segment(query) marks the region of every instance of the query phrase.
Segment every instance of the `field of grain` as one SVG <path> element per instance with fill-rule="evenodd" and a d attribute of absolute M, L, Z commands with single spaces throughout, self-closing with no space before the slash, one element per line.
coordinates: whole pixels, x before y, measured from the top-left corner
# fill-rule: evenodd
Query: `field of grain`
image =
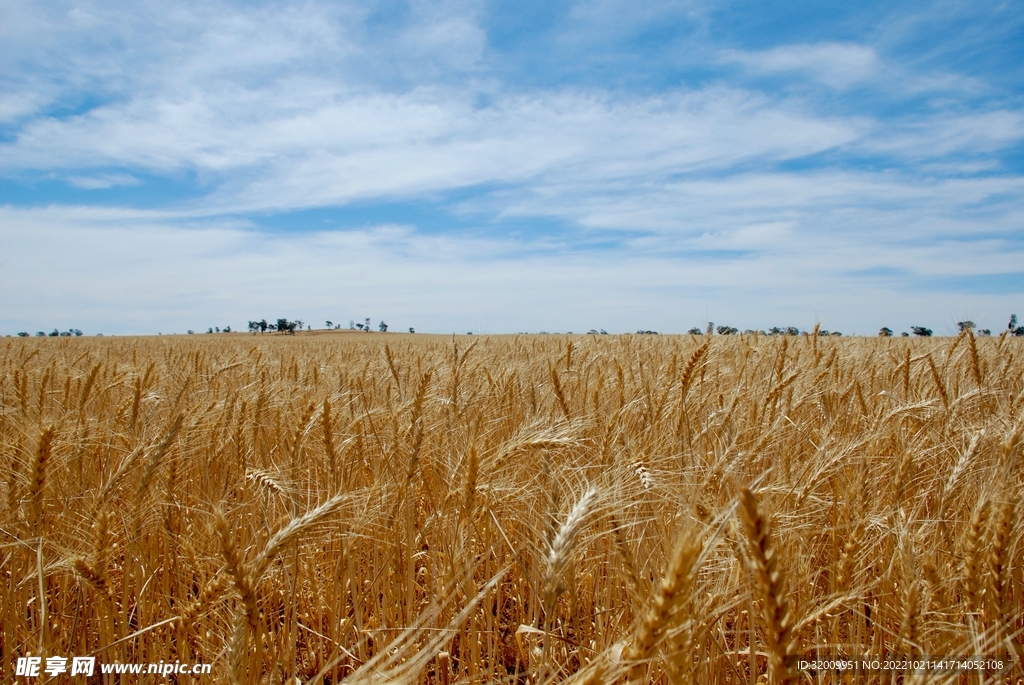
<path fill-rule="evenodd" d="M 95 655 L 100 662 L 212 663 L 211 676 L 158 678 L 155 682 L 293 683 L 298 682 L 643 682 L 682 683 L 841 682 L 833 673 L 803 670 L 798 662 L 817 656 L 987 656 L 1005 659 L 1010 669 L 907 676 L 905 682 L 1007 682 L 1023 678 L 1024 568 L 1021 518 L 1024 351 L 1020 339 L 971 337 L 942 339 L 728 336 L 538 336 L 450 337 L 374 334 L 5 340 L 0 348 L 0 671 L 8 683 L 17 656 Z M 891 682 L 889 674 L 859 673 L 853 682 Z"/>

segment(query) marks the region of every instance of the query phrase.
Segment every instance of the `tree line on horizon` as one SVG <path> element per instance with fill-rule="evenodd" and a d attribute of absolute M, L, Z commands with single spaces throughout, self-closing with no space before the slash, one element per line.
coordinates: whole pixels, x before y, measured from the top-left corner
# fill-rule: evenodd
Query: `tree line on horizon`
<path fill-rule="evenodd" d="M 262 334 L 268 331 L 294 335 L 297 330 L 301 330 L 306 323 L 299 319 L 290 321 L 286 318 L 278 318 L 275 323 L 268 323 L 266 319 L 262 319 L 258 321 L 248 321 L 248 330 L 254 333 L 258 332 Z"/>
<path fill-rule="evenodd" d="M 258 321 L 248 321 L 248 332 L 264 334 L 268 331 L 293 335 L 305 326 L 308 331 L 312 329 L 302 319 L 290 320 L 280 317 L 274 322 L 268 322 L 265 318 Z M 738 328 L 726 325 L 719 325 L 709 322 L 705 328 L 695 327 L 688 330 L 689 335 L 735 335 L 740 333 Z M 803 332 L 795 326 L 776 327 L 765 330 L 748 329 L 743 331 L 744 335 L 789 336 L 798 336 Z M 980 336 L 992 336 L 992 330 L 985 328 L 978 328 L 972 320 L 957 322 L 958 332 L 963 333 L 969 330 Z M 55 328 L 48 334 L 42 331 L 35 332 L 35 337 L 79 337 L 84 335 L 81 329 L 73 328 L 63 332 Z M 1017 314 L 1011 314 L 1005 333 L 1014 336 L 1024 336 L 1024 325 L 1019 324 Z M 928 327 L 915 325 L 909 328 L 915 337 L 931 337 L 934 331 Z M 371 331 L 371 321 L 368 316 L 363 323 L 349 322 L 349 330 Z M 820 336 L 842 336 L 842 332 L 823 329 L 817 327 L 811 333 Z M 208 328 L 207 333 L 229 333 L 233 331 L 230 326 Z M 879 330 L 878 337 L 893 337 L 896 333 L 887 326 Z M 326 330 L 339 330 L 342 326 L 329 320 L 325 322 Z M 380 332 L 388 332 L 389 326 L 382 319 L 377 327 Z M 644 330 L 640 329 L 636 334 L 658 335 L 658 331 Z M 591 329 L 589 334 L 608 334 L 605 330 Z M 24 331 L 17 333 L 17 337 L 32 337 L 30 333 Z M 900 337 L 910 337 L 911 333 L 905 332 L 900 333 Z M 414 328 L 409 327 L 409 333 L 415 333 Z M 193 334 L 191 329 L 186 333 Z"/>
<path fill-rule="evenodd" d="M 48 334 L 42 331 L 35 332 L 35 337 L 79 337 L 83 335 L 83 332 L 79 329 L 69 329 L 66 331 L 60 331 L 55 328 Z M 18 337 L 31 337 L 28 332 L 22 331 L 17 334 Z"/>
<path fill-rule="evenodd" d="M 715 333 L 722 335 L 734 335 L 740 332 L 737 328 L 726 325 L 716 325 L 710 321 L 704 329 L 693 327 L 687 332 L 692 335 L 711 335 Z M 760 330 L 746 329 L 742 334 L 751 335 L 755 334 L 773 336 L 778 335 L 797 336 L 801 334 L 800 329 L 794 326 L 784 327 L 773 327 L 767 330 Z M 992 330 L 985 328 L 978 329 L 973 321 L 968 320 L 957 322 L 958 331 L 962 333 L 970 330 L 981 336 L 992 336 Z M 1024 336 L 1024 325 L 1019 325 L 1016 314 L 1011 314 L 1007 328 L 1007 334 L 1015 336 Z M 915 337 L 929 337 L 933 336 L 933 330 L 927 327 L 916 325 L 909 327 Z M 822 329 L 816 326 L 813 332 L 820 336 L 842 336 L 841 332 Z M 878 337 L 891 337 L 895 334 L 890 327 L 882 327 L 878 333 Z M 910 337 L 910 333 L 902 332 L 900 337 Z M 649 331 L 638 331 L 638 333 L 650 334 L 655 332 Z"/>

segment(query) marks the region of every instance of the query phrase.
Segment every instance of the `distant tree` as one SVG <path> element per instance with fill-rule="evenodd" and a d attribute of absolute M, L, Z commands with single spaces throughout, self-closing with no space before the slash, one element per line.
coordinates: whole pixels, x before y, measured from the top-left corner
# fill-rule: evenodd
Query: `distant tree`
<path fill-rule="evenodd" d="M 901 337 L 909 337 L 909 334 L 905 331 L 901 333 Z"/>
<path fill-rule="evenodd" d="M 193 335 L 194 333 L 195 332 L 191 329 L 188 329 L 187 332 L 188 335 Z"/>
<path fill-rule="evenodd" d="M 739 332 L 737 328 L 725 325 L 720 325 L 716 327 L 717 334 L 722 335 L 733 335 Z"/>
<path fill-rule="evenodd" d="M 413 334 L 415 333 L 415 329 L 412 327 L 411 327 L 407 330 L 409 330 L 409 333 Z"/>
<path fill-rule="evenodd" d="M 768 334 L 771 335 L 780 335 L 784 334 L 784 330 L 778 327 L 773 327 L 769 329 Z"/>
<path fill-rule="evenodd" d="M 327 330 L 328 329 L 332 329 L 333 325 L 333 322 L 329 320 L 328 320 L 325 322 Z"/>
<path fill-rule="evenodd" d="M 785 334 L 789 336 L 797 336 L 801 334 L 798 328 L 790 326 L 785 329 Z"/>
<path fill-rule="evenodd" d="M 881 337 L 892 337 L 893 332 L 890 328 L 886 327 L 882 327 L 879 331 L 878 336 Z"/>
<path fill-rule="evenodd" d="M 380 332 L 385 332 L 388 330 L 388 326 L 382 319 L 379 324 L 378 328 L 379 328 Z"/>
<path fill-rule="evenodd" d="M 969 321 L 962 321 L 957 323 L 958 330 L 962 333 L 968 330 L 973 330 L 975 327 L 975 322 L 967 320 Z"/>
<path fill-rule="evenodd" d="M 694 327 L 690 329 L 689 329 L 688 333 L 692 335 L 700 335 L 704 332 L 698 327 Z"/>
<path fill-rule="evenodd" d="M 210 334 L 212 334 L 214 332 L 212 326 L 210 329 L 209 327 L 207 333 Z"/>
<path fill-rule="evenodd" d="M 227 326 L 222 329 L 222 332 L 227 333 L 233 332 L 232 331 L 230 326 Z"/>
<path fill-rule="evenodd" d="M 931 329 L 921 326 L 912 326 L 911 329 L 915 336 L 924 337 L 931 337 L 933 333 Z"/>
<path fill-rule="evenodd" d="M 255 321 L 248 321 L 248 331 L 254 333 L 260 330 L 259 322 Z"/>
<path fill-rule="evenodd" d="M 714 328 L 714 323 L 709 321 L 707 324 L 706 329 L 706 334 L 710 336 L 711 335 L 713 334 Z"/>
<path fill-rule="evenodd" d="M 355 320 L 350 320 L 349 330 L 354 330 L 356 329 L 356 325 L 354 321 Z"/>
<path fill-rule="evenodd" d="M 261 333 L 263 333 L 267 330 L 269 326 L 268 322 L 264 319 L 262 319 L 259 323 L 259 325 Z"/>
<path fill-rule="evenodd" d="M 60 334 L 58 330 L 56 329 L 54 329 L 49 335 L 49 337 L 58 337 Z"/>
<path fill-rule="evenodd" d="M 364 324 L 360 323 L 355 324 L 355 325 L 358 330 L 363 330 L 364 326 Z"/>
<path fill-rule="evenodd" d="M 1017 325 L 1017 318 L 1016 314 L 1012 314 L 1009 321 L 1008 330 L 1009 334 L 1015 336 L 1024 336 L 1024 325 Z"/>
<path fill-rule="evenodd" d="M 979 329 L 978 332 L 979 336 L 988 337 L 986 336 L 991 336 L 991 330 L 989 329 Z"/>
<path fill-rule="evenodd" d="M 842 333 L 838 331 L 834 331 L 830 333 L 831 336 L 836 337 L 841 337 L 842 335 Z"/>
<path fill-rule="evenodd" d="M 364 326 L 364 330 L 368 332 L 370 331 L 370 326 L 371 320 L 368 316 L 367 318 L 366 316 Z"/>
<path fill-rule="evenodd" d="M 221 331 L 220 327 L 218 326 L 214 329 L 216 333 L 220 333 Z"/>
<path fill-rule="evenodd" d="M 79 329 L 72 329 L 71 332 L 75 337 L 79 337 L 83 336 L 83 332 Z"/>
<path fill-rule="evenodd" d="M 46 337 L 46 335 L 43 331 L 39 331 L 34 335 L 37 337 Z"/>
<path fill-rule="evenodd" d="M 606 335 L 608 334 L 606 330 L 601 328 L 599 333 L 602 335 Z"/>
<path fill-rule="evenodd" d="M 18 335 L 18 337 L 30 337 L 30 334 L 27 332 L 20 332 L 16 335 Z"/>

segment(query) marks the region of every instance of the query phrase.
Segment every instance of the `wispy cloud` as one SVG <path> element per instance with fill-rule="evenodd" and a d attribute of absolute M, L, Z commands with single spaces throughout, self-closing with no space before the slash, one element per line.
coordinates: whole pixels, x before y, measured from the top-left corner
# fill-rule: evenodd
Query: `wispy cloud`
<path fill-rule="evenodd" d="M 69 176 L 67 180 L 72 185 L 78 188 L 91 190 L 96 189 L 106 189 L 121 186 L 131 186 L 138 185 L 142 182 L 132 175 L 126 174 L 100 174 L 92 176 Z"/>
<path fill-rule="evenodd" d="M 7 326 L 34 331 L 39 327 L 71 325 L 104 332 L 178 331 L 208 326 L 240 325 L 253 317 L 287 316 L 308 321 L 383 318 L 395 328 L 428 331 L 586 330 L 593 327 L 617 331 L 643 329 L 682 330 L 701 323 L 705 309 L 716 319 L 747 327 L 766 327 L 780 322 L 810 328 L 816 314 L 826 327 L 872 333 L 880 324 L 905 325 L 909 311 L 923 320 L 942 321 L 954 309 L 976 311 L 977 293 L 945 266 L 957 260 L 989 263 L 988 274 L 1012 273 L 1024 250 L 997 240 L 968 244 L 957 241 L 903 248 L 880 263 L 890 265 L 895 275 L 857 274 L 856 269 L 878 265 L 878 245 L 842 235 L 796 232 L 788 225 L 750 225 L 726 235 L 707 234 L 685 241 L 693 256 L 684 268 L 664 243 L 623 247 L 609 256 L 571 249 L 530 251 L 520 238 L 425 235 L 407 226 L 373 226 L 349 230 L 280 235 L 229 222 L 194 222 L 187 227 L 165 218 L 57 210 L 0 210 L 5 232 L 5 265 L 0 274 Z M 1020 297 L 1020 287 L 985 299 L 993 322 Z M 31 293 L 12 298 L 18 283 L 33 282 Z M 48 255 L 43 279 L 34 256 L 44 250 Z M 946 284 L 940 303 L 929 297 L 929 291 Z M 872 299 L 871 311 L 864 311 L 864 298 Z"/>
<path fill-rule="evenodd" d="M 57 168 L 100 163 L 158 172 L 184 168 L 208 173 L 223 179 L 217 192 L 205 199 L 219 211 L 281 210 L 343 203 L 358 199 L 415 195 L 491 183 L 523 183 L 533 179 L 569 176 L 598 182 L 721 169 L 749 161 L 776 162 L 820 153 L 855 141 L 870 127 L 870 122 L 824 117 L 744 91 L 716 87 L 624 101 L 599 93 L 554 93 L 500 97 L 484 108 L 475 107 L 468 93 L 446 89 L 423 89 L 404 94 L 354 96 L 294 113 L 275 106 L 276 93 L 258 94 L 259 114 L 233 126 L 236 114 L 197 100 L 185 103 L 135 103 L 101 108 L 67 120 L 49 120 L 25 127 L 16 142 L 0 146 L 9 167 L 46 165 Z"/>
<path fill-rule="evenodd" d="M 873 77 L 880 72 L 882 64 L 874 49 L 865 45 L 834 43 L 785 45 L 762 51 L 724 50 L 719 54 L 722 61 L 739 64 L 753 73 L 764 74 L 802 75 L 835 88 L 845 88 Z"/>

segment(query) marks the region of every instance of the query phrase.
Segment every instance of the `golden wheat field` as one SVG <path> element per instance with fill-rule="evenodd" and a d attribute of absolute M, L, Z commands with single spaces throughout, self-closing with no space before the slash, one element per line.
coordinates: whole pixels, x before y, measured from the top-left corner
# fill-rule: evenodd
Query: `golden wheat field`
<path fill-rule="evenodd" d="M 730 336 L 532 336 L 454 337 L 372 334 L 5 340 L 1 345 L 0 664 L 5 682 L 39 682 L 13 675 L 18 657 L 94 655 L 99 663 L 210 663 L 210 676 L 94 674 L 89 682 L 334 683 L 338 682 L 501 683 L 1017 682 L 1024 677 L 1024 545 L 1021 521 L 1024 346 L 1012 337 L 976 338 L 969 334 L 941 339 Z M 838 672 L 801 663 L 843 656 L 900 659 L 979 656 L 1005 662 L 1004 669 Z"/>

